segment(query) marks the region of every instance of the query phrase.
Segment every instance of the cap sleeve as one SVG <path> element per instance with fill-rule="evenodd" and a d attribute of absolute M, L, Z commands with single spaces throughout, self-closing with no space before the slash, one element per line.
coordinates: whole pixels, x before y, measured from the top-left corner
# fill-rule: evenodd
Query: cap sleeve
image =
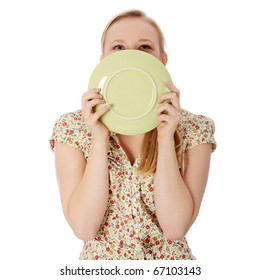
<path fill-rule="evenodd" d="M 86 126 L 84 124 L 82 117 L 81 111 L 75 111 L 77 112 L 67 113 L 62 115 L 58 118 L 54 124 L 53 131 L 51 137 L 49 141 L 51 149 L 54 151 L 55 141 L 66 144 L 71 147 L 78 149 L 86 153 L 86 149 L 88 146 L 88 140 L 91 135 L 88 131 Z"/>
<path fill-rule="evenodd" d="M 207 143 L 211 143 L 212 145 L 212 152 L 215 151 L 216 147 L 216 143 L 214 135 L 215 131 L 215 124 L 213 120 L 205 116 L 201 115 L 195 115 L 189 112 L 185 111 L 184 111 L 181 116 L 180 127 L 179 125 L 179 130 L 182 136 L 184 148 L 186 150 L 190 149 L 200 144 Z"/>

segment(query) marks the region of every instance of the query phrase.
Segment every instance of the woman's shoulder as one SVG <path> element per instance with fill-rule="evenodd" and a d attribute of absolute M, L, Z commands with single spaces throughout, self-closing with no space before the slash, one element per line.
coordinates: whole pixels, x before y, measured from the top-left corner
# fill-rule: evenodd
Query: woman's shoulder
<path fill-rule="evenodd" d="M 77 111 L 69 112 L 65 113 L 58 117 L 56 121 L 56 124 L 62 126 L 70 127 L 71 126 L 80 126 L 84 124 L 83 121 L 82 115 L 82 111 L 80 110 L 75 110 Z"/>
<path fill-rule="evenodd" d="M 183 142 L 185 146 L 185 150 L 193 147 L 199 144 L 206 143 L 212 143 L 212 150 L 213 152 L 216 148 L 216 142 L 214 137 L 215 129 L 215 122 L 210 118 L 206 116 L 199 114 L 195 114 L 190 112 L 186 110 L 183 110 L 180 117 L 179 125 L 178 129 L 181 135 Z"/>
<path fill-rule="evenodd" d="M 86 143 L 84 143 L 92 137 L 92 136 L 89 130 L 85 124 L 83 119 L 81 110 L 76 110 L 76 111 L 65 113 L 57 118 L 54 124 L 53 131 L 50 139 L 49 139 L 52 150 L 56 141 L 67 144 L 72 147 L 82 150 Z"/>
<path fill-rule="evenodd" d="M 190 112 L 186 110 L 182 110 L 182 111 L 180 119 L 180 126 L 183 127 L 193 127 L 193 128 L 203 124 L 209 126 L 215 126 L 214 120 L 204 115 L 199 114 L 195 114 Z"/>

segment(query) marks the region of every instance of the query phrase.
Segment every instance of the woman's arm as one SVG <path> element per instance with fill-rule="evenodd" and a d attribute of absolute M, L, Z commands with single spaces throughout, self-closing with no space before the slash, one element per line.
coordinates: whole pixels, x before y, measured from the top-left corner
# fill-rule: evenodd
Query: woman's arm
<path fill-rule="evenodd" d="M 65 144 L 56 142 L 55 147 L 55 155 L 56 169 L 62 204 L 63 211 L 66 219 L 77 237 L 83 240 L 88 240 L 93 239 L 98 230 L 104 216 L 107 207 L 109 186 L 107 155 L 107 141 L 97 141 L 93 141 L 91 152 L 87 162 L 87 165 L 83 153 L 76 149 L 70 147 Z"/>
<path fill-rule="evenodd" d="M 109 135 L 107 128 L 98 119 L 109 110 L 110 106 L 106 105 L 101 109 L 96 112 L 93 108 L 99 104 L 105 104 L 105 101 L 100 93 L 100 89 L 92 89 L 82 95 L 82 115 L 85 123 L 92 133 L 93 137 L 90 154 L 88 158 L 87 163 L 82 152 L 65 144 L 56 142 L 54 151 L 55 151 L 56 170 L 64 215 L 77 237 L 84 240 L 89 240 L 93 239 L 100 226 L 106 210 L 108 202 L 109 186 L 107 151 Z"/>
<path fill-rule="evenodd" d="M 179 239 L 183 238 L 196 218 L 198 214 L 207 181 L 212 148 L 212 144 L 202 144 L 187 151 L 185 174 L 183 179 L 181 176 L 178 166 L 175 150 L 175 146 L 173 140 L 159 142 L 157 169 L 155 181 L 155 201 L 157 216 L 161 227 L 167 239 Z"/>
<path fill-rule="evenodd" d="M 208 176 L 212 146 L 211 144 L 201 144 L 191 149 L 186 152 L 185 170 L 183 179 L 180 173 L 175 150 L 174 135 L 178 125 L 181 112 L 179 100 L 179 90 L 171 83 L 165 83 L 170 92 L 160 96 L 159 103 L 162 103 L 158 111 L 158 117 L 160 121 L 158 128 L 158 155 L 155 182 L 155 203 L 157 216 L 161 227 L 165 235 L 169 239 L 180 239 L 185 236 L 190 227 L 197 217 L 206 185 Z"/>

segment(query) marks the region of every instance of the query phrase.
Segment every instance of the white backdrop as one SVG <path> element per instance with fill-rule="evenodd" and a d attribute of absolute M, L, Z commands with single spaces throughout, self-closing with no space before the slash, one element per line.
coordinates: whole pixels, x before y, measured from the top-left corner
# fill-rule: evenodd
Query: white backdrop
<path fill-rule="evenodd" d="M 202 114 L 215 119 L 218 147 L 212 158 L 210 175 L 200 214 L 187 236 L 193 252 L 211 279 L 245 277 L 257 279 L 256 273 L 259 256 L 259 186 L 259 104 L 256 98 L 260 95 L 259 76 L 260 72 L 259 9 L 255 0 L 241 1 L 224 0 L 214 1 L 176 1 L 136 1 L 99 1 L 70 0 L 20 1 L 0 1 L 0 43 L 1 143 L 1 194 L 0 201 L 1 228 L 0 235 L 1 272 L 7 280 L 19 275 L 32 279 L 57 279 L 61 267 L 76 262 L 83 243 L 75 237 L 63 217 L 55 174 L 54 157 L 49 147 L 48 141 L 55 119 L 63 113 L 79 109 L 81 95 L 86 91 L 89 76 L 100 59 L 100 36 L 107 22 L 116 14 L 124 10 L 135 8 L 143 10 L 158 22 L 165 34 L 169 59 L 167 67 L 175 84 L 181 91 L 181 105 L 194 113 Z"/>

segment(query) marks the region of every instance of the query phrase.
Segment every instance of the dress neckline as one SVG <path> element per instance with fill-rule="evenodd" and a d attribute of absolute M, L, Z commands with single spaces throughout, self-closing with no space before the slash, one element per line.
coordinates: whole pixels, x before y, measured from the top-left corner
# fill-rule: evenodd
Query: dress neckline
<path fill-rule="evenodd" d="M 109 131 L 110 137 L 114 138 L 113 139 L 117 144 L 119 148 L 122 153 L 126 164 L 131 168 L 136 168 L 138 165 L 140 161 L 140 154 L 138 154 L 133 163 L 134 164 L 132 164 L 127 155 L 125 151 L 121 145 L 118 137 L 116 133 L 111 131 Z"/>

